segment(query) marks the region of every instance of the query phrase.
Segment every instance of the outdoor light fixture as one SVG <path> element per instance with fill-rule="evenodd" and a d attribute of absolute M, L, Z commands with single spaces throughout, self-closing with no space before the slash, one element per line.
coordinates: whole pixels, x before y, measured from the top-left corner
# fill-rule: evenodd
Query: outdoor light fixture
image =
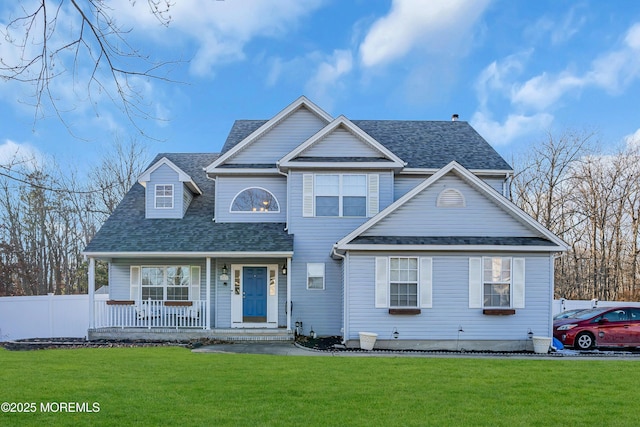
<path fill-rule="evenodd" d="M 392 334 L 394 339 L 398 339 L 399 337 L 399 333 L 397 329 L 398 328 L 394 328 L 394 330 Z"/>
<path fill-rule="evenodd" d="M 286 264 L 283 264 L 282 269 L 281 268 L 282 275 L 286 276 L 287 274 L 287 269 Z"/>
<path fill-rule="evenodd" d="M 226 286 L 227 286 L 229 278 L 228 274 L 228 270 L 226 264 L 224 264 L 221 270 L 220 280 L 223 281 L 223 285 Z"/>

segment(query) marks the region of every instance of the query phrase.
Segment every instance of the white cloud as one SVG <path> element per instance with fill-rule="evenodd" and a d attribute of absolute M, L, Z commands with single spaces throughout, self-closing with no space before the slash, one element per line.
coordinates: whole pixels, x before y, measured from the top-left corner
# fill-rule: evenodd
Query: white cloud
<path fill-rule="evenodd" d="M 515 80 L 524 70 L 526 61 L 531 55 L 533 51 L 530 50 L 512 55 L 500 61 L 494 61 L 483 69 L 476 81 L 475 87 L 479 100 L 481 109 L 486 108 L 490 97 L 497 93 L 508 97 Z"/>
<path fill-rule="evenodd" d="M 632 134 L 624 137 L 625 144 L 630 148 L 640 148 L 640 127 L 637 131 Z"/>
<path fill-rule="evenodd" d="M 541 113 L 528 116 L 520 114 L 510 114 L 503 123 L 498 122 L 492 119 L 488 114 L 481 112 L 475 112 L 470 121 L 474 128 L 493 145 L 505 145 L 522 136 L 548 128 L 553 120 L 553 116 L 549 114 Z"/>
<path fill-rule="evenodd" d="M 549 126 L 553 119 L 551 111 L 568 96 L 577 95 L 584 89 L 592 88 L 600 89 L 614 95 L 622 92 L 632 83 L 640 78 L 640 23 L 630 27 L 625 34 L 620 45 L 610 51 L 602 53 L 593 60 L 587 70 L 582 73 L 567 69 L 557 73 L 543 72 L 524 81 L 519 81 L 526 69 L 527 61 L 533 51 L 510 56 L 500 61 L 494 61 L 481 72 L 476 81 L 475 87 L 479 103 L 478 110 L 473 117 L 474 126 L 494 144 L 506 143 L 528 133 Z M 497 97 L 507 97 L 513 112 L 502 123 L 492 119 L 489 103 Z"/>
<path fill-rule="evenodd" d="M 585 80 L 575 76 L 567 72 L 563 72 L 558 75 L 554 76 L 544 73 L 529 80 L 522 85 L 513 87 L 511 99 L 514 104 L 519 104 L 537 110 L 543 110 L 555 103 L 570 90 L 580 88 L 585 85 Z"/>
<path fill-rule="evenodd" d="M 38 149 L 26 143 L 20 144 L 8 139 L 2 144 L 0 144 L 0 164 L 3 168 L 19 166 L 28 168 L 29 169 L 35 169 L 38 165 L 42 165 L 44 161 L 44 157 Z"/>
<path fill-rule="evenodd" d="M 461 52 L 462 44 L 466 42 L 473 26 L 489 4 L 489 0 L 431 0 L 427 2 L 419 0 L 393 0 L 389 14 L 381 18 L 374 23 L 360 46 L 360 56 L 362 63 L 366 68 L 386 64 L 403 57 L 413 50 L 421 50 L 438 53 L 447 52 Z"/>
<path fill-rule="evenodd" d="M 140 32 L 149 37 L 155 37 L 158 43 L 170 33 L 178 38 L 185 37 L 197 45 L 195 56 L 191 60 L 191 73 L 201 76 L 210 75 L 217 65 L 245 59 L 245 46 L 257 37 L 282 38 L 298 25 L 301 20 L 321 6 L 322 0 L 301 1 L 297 0 L 277 0 L 208 1 L 192 0 L 181 0 L 173 4 L 170 9 L 171 20 L 168 34 L 149 11 L 147 2 L 140 2 L 132 8 L 128 0 L 115 0 L 118 4 L 119 18 L 135 29 L 136 34 Z"/>
<path fill-rule="evenodd" d="M 548 108 L 569 93 L 588 87 L 597 87 L 614 94 L 619 93 L 632 82 L 640 78 L 640 24 L 636 24 L 627 31 L 623 45 L 619 48 L 602 54 L 593 61 L 589 70 L 582 74 L 567 70 L 554 74 L 545 72 L 528 80 L 524 83 L 513 87 L 511 99 L 513 103 L 529 108 L 540 110 Z"/>
<path fill-rule="evenodd" d="M 350 73 L 353 67 L 353 60 L 351 51 L 345 50 L 335 50 L 332 55 L 320 63 L 316 72 L 306 84 L 306 91 L 311 97 L 324 105 L 330 105 L 329 99 L 334 98 L 335 89 L 339 89 L 342 85 L 340 83 L 342 78 Z"/>
<path fill-rule="evenodd" d="M 588 21 L 583 13 L 578 13 L 578 9 L 584 9 L 586 5 L 578 4 L 570 8 L 568 12 L 562 17 L 555 17 L 543 16 L 530 26 L 525 29 L 525 34 L 530 38 L 534 40 L 538 40 L 548 35 L 552 45 L 559 45 L 569 40 L 581 30 Z"/>

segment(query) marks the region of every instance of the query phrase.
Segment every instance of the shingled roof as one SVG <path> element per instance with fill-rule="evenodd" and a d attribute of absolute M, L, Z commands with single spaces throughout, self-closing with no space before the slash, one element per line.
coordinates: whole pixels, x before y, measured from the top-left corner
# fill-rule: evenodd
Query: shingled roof
<path fill-rule="evenodd" d="M 443 167 L 454 160 L 466 168 L 472 170 L 512 170 L 511 166 L 496 152 L 494 148 L 465 121 L 414 121 L 392 120 L 352 120 L 353 123 L 407 163 L 407 168 L 430 169 L 438 169 Z M 231 149 L 254 131 L 267 122 L 267 120 L 237 120 L 233 126 L 222 149 L 222 154 Z"/>
<path fill-rule="evenodd" d="M 126 252 L 135 253 L 156 252 L 183 253 L 210 252 L 293 252 L 293 236 L 284 231 L 285 223 L 217 223 L 213 222 L 214 202 L 214 181 L 207 179 L 203 169 L 217 158 L 218 154 L 206 154 L 164 153 L 159 155 L 152 161 L 151 166 L 165 156 L 181 169 L 192 177 L 204 194 L 194 197 L 183 219 L 145 219 L 145 189 L 138 182 L 133 186 L 113 213 L 107 220 L 85 249 L 86 254 L 97 253 Z"/>

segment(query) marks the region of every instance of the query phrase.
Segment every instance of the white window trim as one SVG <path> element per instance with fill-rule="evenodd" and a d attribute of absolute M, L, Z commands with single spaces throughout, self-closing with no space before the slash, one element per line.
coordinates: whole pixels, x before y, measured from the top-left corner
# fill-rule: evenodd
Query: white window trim
<path fill-rule="evenodd" d="M 486 309 L 506 309 L 513 308 L 513 296 L 514 292 L 513 279 L 514 281 L 513 272 L 513 257 L 507 256 L 483 256 L 482 259 L 482 275 L 481 279 L 482 283 L 482 307 Z M 485 277 L 485 272 L 484 267 L 486 260 L 492 260 L 497 258 L 501 259 L 503 263 L 505 260 L 509 260 L 509 282 L 495 281 L 487 281 Z M 484 304 L 485 296 L 485 285 L 488 284 L 495 284 L 499 285 L 508 284 L 509 288 L 509 306 L 500 306 L 486 305 Z"/>
<path fill-rule="evenodd" d="M 388 279 L 389 286 L 389 308 L 406 309 L 420 308 L 420 261 L 419 257 L 411 256 L 389 256 L 389 281 Z M 416 264 L 416 278 L 415 282 L 416 290 L 416 304 L 412 306 L 410 305 L 395 305 L 391 304 L 391 287 L 392 283 L 391 276 L 391 259 L 406 259 L 410 260 L 411 259 L 415 260 Z M 415 281 L 401 281 L 393 281 L 393 283 L 402 284 L 409 284 L 413 285 Z"/>
<path fill-rule="evenodd" d="M 321 173 L 313 175 L 313 186 L 314 190 L 313 195 L 313 203 L 314 207 L 313 212 L 313 217 L 324 218 L 366 218 L 369 210 L 368 206 L 369 200 L 368 178 L 367 174 L 359 174 L 353 173 L 349 174 L 335 173 Z M 338 216 L 321 216 L 317 215 L 316 210 L 317 184 L 315 179 L 319 176 L 338 176 L 338 212 Z M 364 189 L 364 196 L 357 196 L 365 198 L 365 214 L 362 216 L 344 216 L 343 211 L 343 197 L 345 197 L 343 190 L 343 176 L 358 176 L 363 177 L 365 182 Z"/>
<path fill-rule="evenodd" d="M 469 308 L 496 309 L 520 309 L 525 308 L 525 292 L 526 284 L 525 275 L 526 259 L 508 256 L 487 256 L 483 257 L 473 257 L 469 258 Z M 502 307 L 484 306 L 484 260 L 488 258 L 497 258 L 511 258 L 510 302 L 510 307 Z"/>
<path fill-rule="evenodd" d="M 175 204 L 175 189 L 173 184 L 155 184 L 154 189 L 154 205 L 155 209 L 173 209 Z M 161 187 L 159 186 L 166 187 L 170 187 L 171 189 L 171 206 L 158 206 L 158 187 Z M 170 196 L 159 196 L 163 198 L 167 198 Z"/>
<path fill-rule="evenodd" d="M 389 309 L 413 309 L 432 308 L 433 278 L 433 257 L 409 256 L 386 256 L 384 257 L 375 257 L 375 307 Z M 413 258 L 417 260 L 417 306 L 391 306 L 391 288 L 390 271 L 392 258 Z"/>
<path fill-rule="evenodd" d="M 306 279 L 307 286 L 307 290 L 312 291 L 321 291 L 325 290 L 326 276 L 326 267 L 325 263 L 307 263 L 307 281 Z M 314 287 L 314 288 L 309 287 L 310 282 L 308 281 L 312 277 L 322 277 L 322 287 L 318 288 Z M 314 275 L 312 276 L 310 271 L 313 267 L 317 268 L 321 268 L 322 272 L 322 276 Z"/>
<path fill-rule="evenodd" d="M 280 203 L 276 196 L 272 192 L 265 188 L 257 186 L 251 186 L 243 189 L 236 194 L 232 200 L 229 206 L 229 213 L 238 214 L 263 214 L 263 215 L 280 213 Z M 247 211 L 233 210 L 233 206 L 238 196 L 244 192 L 251 189 L 255 189 L 262 190 L 270 194 L 273 198 L 278 206 L 278 210 L 262 211 Z"/>
<path fill-rule="evenodd" d="M 134 268 L 138 268 L 137 278 L 139 289 L 135 291 L 141 300 L 142 300 L 143 289 L 147 287 L 161 287 L 159 286 L 148 286 L 142 284 L 143 274 L 143 269 L 148 268 L 158 268 L 163 270 L 163 282 L 162 286 L 163 290 L 163 299 L 158 301 L 184 301 L 186 300 L 167 300 L 167 287 L 178 287 L 176 286 L 168 286 L 167 268 L 183 267 L 187 267 L 188 271 L 188 284 L 184 286 L 180 286 L 188 289 L 188 299 L 185 301 L 192 301 L 200 299 L 199 290 L 199 283 L 195 284 L 192 279 L 195 277 L 195 268 L 199 273 L 200 266 L 185 265 L 175 265 L 151 265 L 131 266 L 132 272 Z M 198 294 L 194 299 L 194 294 L 197 286 Z M 131 285 L 134 285 L 132 276 L 131 281 Z"/>

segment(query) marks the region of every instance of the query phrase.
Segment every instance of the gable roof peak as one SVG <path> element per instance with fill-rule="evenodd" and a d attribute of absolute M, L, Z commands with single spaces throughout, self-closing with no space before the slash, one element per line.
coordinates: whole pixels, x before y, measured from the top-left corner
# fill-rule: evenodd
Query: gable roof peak
<path fill-rule="evenodd" d="M 493 201 L 506 212 L 513 216 L 551 242 L 556 246 L 558 251 L 564 251 L 568 249 L 568 245 L 562 240 L 531 217 L 502 195 L 494 190 L 486 183 L 456 161 L 452 161 L 401 197 L 393 203 L 343 238 L 334 245 L 334 250 L 338 250 L 342 249 L 357 237 L 361 235 L 366 231 L 404 205 L 427 188 L 432 186 L 444 176 L 452 172 L 479 191 L 489 199 Z"/>
<path fill-rule="evenodd" d="M 232 148 L 222 154 L 219 158 L 206 168 L 206 172 L 211 172 L 217 167 L 223 164 L 267 132 L 272 129 L 292 114 L 302 108 L 305 108 L 325 122 L 328 123 L 333 120 L 332 116 L 328 114 L 305 96 L 302 95 L 282 110 L 277 114 L 255 130 Z"/>
<path fill-rule="evenodd" d="M 338 129 L 343 129 L 350 133 L 381 154 L 381 156 L 391 161 L 391 167 L 398 169 L 398 170 L 406 166 L 406 162 L 399 157 L 394 153 L 368 134 L 361 129 L 344 115 L 340 115 L 315 134 L 279 160 L 277 164 L 281 168 L 286 168 L 290 166 L 292 161 L 314 145 L 320 143 L 325 137 Z"/>
<path fill-rule="evenodd" d="M 166 157 L 163 157 L 151 166 L 139 176 L 138 181 L 141 185 L 146 187 L 146 182 L 151 181 L 151 174 L 161 166 L 165 165 L 175 171 L 178 175 L 178 180 L 185 183 L 190 189 L 193 193 L 201 195 L 202 191 L 191 177 L 185 172 Z"/>

